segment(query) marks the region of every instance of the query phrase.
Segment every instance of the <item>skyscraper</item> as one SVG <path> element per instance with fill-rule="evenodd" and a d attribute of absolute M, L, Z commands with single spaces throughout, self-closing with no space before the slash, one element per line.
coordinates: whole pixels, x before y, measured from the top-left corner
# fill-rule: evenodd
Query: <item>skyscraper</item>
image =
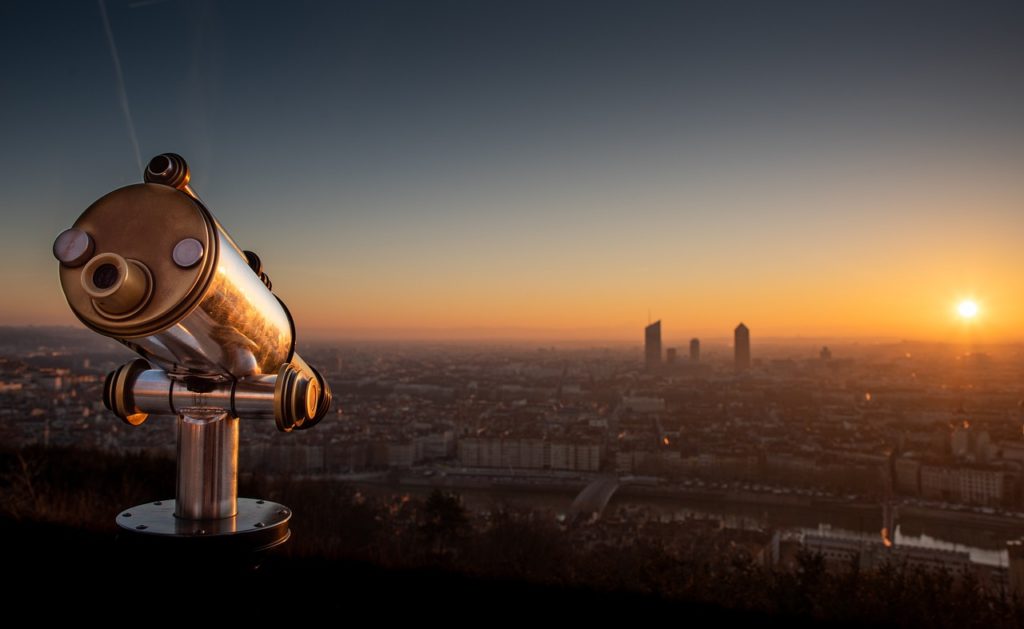
<path fill-rule="evenodd" d="M 672 365 L 676 363 L 677 357 L 677 349 L 673 347 L 666 350 L 666 364 Z"/>
<path fill-rule="evenodd" d="M 700 342 L 698 338 L 691 338 L 689 345 L 689 356 L 690 362 L 694 363 L 699 362 L 700 358 Z"/>
<path fill-rule="evenodd" d="M 650 371 L 658 369 L 661 364 L 661 323 L 660 320 L 648 325 L 645 329 L 645 362 L 646 368 Z"/>
<path fill-rule="evenodd" d="M 735 367 L 737 372 L 747 370 L 750 366 L 751 361 L 750 342 L 750 335 L 749 330 L 742 322 L 735 328 L 734 337 Z"/>

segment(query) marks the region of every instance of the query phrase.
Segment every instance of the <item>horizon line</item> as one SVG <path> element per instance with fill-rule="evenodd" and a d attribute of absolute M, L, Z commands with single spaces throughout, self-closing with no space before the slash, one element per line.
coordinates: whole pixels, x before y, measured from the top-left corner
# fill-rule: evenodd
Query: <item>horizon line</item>
<path fill-rule="evenodd" d="M 590 343 L 643 346 L 643 338 L 632 339 L 617 335 L 572 338 L 564 333 L 572 330 L 533 328 L 365 328 L 345 331 L 327 331 L 320 329 L 308 329 L 301 336 L 302 340 L 350 342 L 387 342 L 453 343 L 554 344 L 568 344 L 577 345 Z M 769 334 L 752 336 L 754 344 L 764 345 L 785 343 L 898 344 L 993 346 L 1024 345 L 1024 339 L 989 340 L 969 342 L 894 335 L 844 334 Z M 0 324 L 0 330 L 54 330 L 91 332 L 86 327 L 69 324 Z M 698 334 L 673 339 L 670 343 L 663 339 L 663 345 L 683 347 L 694 337 L 703 342 L 732 346 L 732 335 L 702 336 Z"/>

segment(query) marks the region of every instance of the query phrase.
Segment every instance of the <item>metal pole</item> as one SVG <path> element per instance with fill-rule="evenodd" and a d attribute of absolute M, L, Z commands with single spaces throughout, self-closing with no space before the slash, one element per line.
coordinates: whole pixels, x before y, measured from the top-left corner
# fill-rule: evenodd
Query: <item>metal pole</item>
<path fill-rule="evenodd" d="M 203 520 L 230 518 L 237 514 L 237 476 L 238 464 L 239 420 L 220 409 L 191 408 L 182 410 L 178 415 L 177 474 L 175 517 L 184 519 Z"/>

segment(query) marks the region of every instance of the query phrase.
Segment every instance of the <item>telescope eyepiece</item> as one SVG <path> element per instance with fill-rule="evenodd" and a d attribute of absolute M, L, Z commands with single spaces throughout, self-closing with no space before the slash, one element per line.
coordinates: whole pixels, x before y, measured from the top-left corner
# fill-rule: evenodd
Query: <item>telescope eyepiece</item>
<path fill-rule="evenodd" d="M 152 293 L 152 278 L 148 269 L 138 261 L 128 260 L 117 254 L 108 252 L 96 255 L 86 264 L 81 273 L 81 287 L 92 300 L 94 308 L 104 317 L 114 319 L 126 317 L 140 310 L 148 301 Z"/>
<path fill-rule="evenodd" d="M 163 175 L 171 169 L 172 163 L 170 159 L 165 155 L 162 154 L 152 158 L 146 170 L 155 175 Z"/>
<path fill-rule="evenodd" d="M 183 189 L 188 185 L 190 178 L 190 172 L 187 164 L 183 157 L 174 153 L 165 153 L 156 156 L 150 160 L 144 173 L 144 181 L 148 183 L 154 183 L 166 185 L 179 189 Z"/>

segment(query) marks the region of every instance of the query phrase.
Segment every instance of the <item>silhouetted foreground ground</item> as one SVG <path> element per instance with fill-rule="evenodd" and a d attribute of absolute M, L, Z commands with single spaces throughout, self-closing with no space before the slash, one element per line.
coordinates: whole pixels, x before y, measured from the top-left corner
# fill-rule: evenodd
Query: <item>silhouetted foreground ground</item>
<path fill-rule="evenodd" d="M 1010 627 L 1024 618 L 1020 601 L 938 573 L 903 570 L 830 574 L 818 558 L 806 555 L 793 573 L 761 567 L 728 547 L 716 547 L 714 537 L 682 538 L 669 547 L 655 541 L 583 549 L 574 533 L 526 513 L 497 513 L 483 521 L 466 513 L 457 497 L 438 493 L 423 501 L 400 496 L 387 501 L 371 499 L 342 484 L 305 482 L 242 487 L 242 494 L 280 501 L 294 509 L 293 541 L 268 555 L 257 570 L 198 564 L 192 559 L 155 557 L 117 540 L 112 518 L 121 508 L 173 495 L 173 462 L 61 450 L 33 450 L 0 454 L 0 532 L 4 541 L 2 598 L 9 608 L 35 610 L 45 616 L 88 615 L 137 622 L 136 612 L 160 620 L 191 622 L 198 607 L 213 600 L 217 614 L 261 618 L 274 612 L 303 615 L 324 611 L 331 624 L 347 622 L 390 623 L 397 619 L 482 626 L 513 618 L 541 623 L 553 615 L 604 619 L 625 614 L 637 622 L 671 619 L 675 622 L 781 624 L 785 625 L 846 624 L 945 627 Z"/>
<path fill-rule="evenodd" d="M 38 611 L 41 617 L 83 617 L 116 619 L 188 622 L 207 615 L 197 610 L 211 604 L 211 617 L 233 616 L 258 619 L 266 615 L 294 615 L 297 619 L 320 615 L 331 625 L 359 622 L 366 625 L 388 624 L 401 619 L 448 624 L 487 626 L 513 618 L 543 620 L 557 614 L 584 617 L 598 617 L 624 613 L 647 619 L 667 613 L 693 621 L 736 622 L 764 622 L 764 616 L 693 603 L 665 601 L 648 595 L 598 592 L 589 589 L 534 585 L 519 581 L 465 576 L 448 570 L 385 568 L 358 561 L 331 560 L 270 554 L 257 569 L 220 572 L 153 561 L 125 552 L 110 535 L 49 524 L 0 520 L 0 532 L 9 545 L 2 564 L 5 579 L 14 577 L 1 598 L 10 610 Z"/>

